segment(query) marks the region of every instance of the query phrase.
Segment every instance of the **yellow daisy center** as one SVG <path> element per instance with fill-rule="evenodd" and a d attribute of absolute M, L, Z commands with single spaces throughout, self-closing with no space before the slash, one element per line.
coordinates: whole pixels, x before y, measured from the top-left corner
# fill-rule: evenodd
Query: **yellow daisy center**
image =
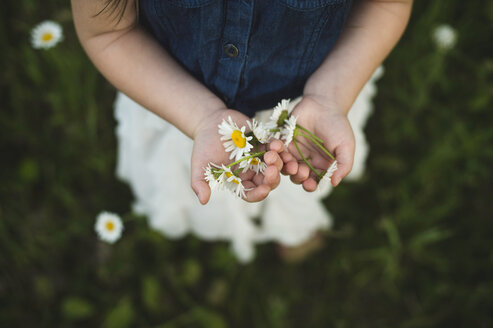
<path fill-rule="evenodd" d="M 259 165 L 260 163 L 258 159 L 254 157 L 254 158 L 251 159 L 250 162 L 251 165 Z"/>
<path fill-rule="evenodd" d="M 234 130 L 232 134 L 232 140 L 237 147 L 240 148 L 244 148 L 246 145 L 246 138 L 245 138 L 240 130 Z"/>
<path fill-rule="evenodd" d="M 108 231 L 113 231 L 115 227 L 115 224 L 113 222 L 109 221 L 108 223 L 107 221 L 105 226 Z"/>
<path fill-rule="evenodd" d="M 229 172 L 226 172 L 226 176 L 229 178 L 233 176 L 233 174 Z M 233 178 L 232 181 L 233 183 L 238 184 L 239 184 L 239 181 L 237 179 Z"/>
<path fill-rule="evenodd" d="M 42 41 L 44 42 L 48 42 L 52 40 L 53 39 L 53 35 L 50 33 L 46 33 L 42 35 Z"/>

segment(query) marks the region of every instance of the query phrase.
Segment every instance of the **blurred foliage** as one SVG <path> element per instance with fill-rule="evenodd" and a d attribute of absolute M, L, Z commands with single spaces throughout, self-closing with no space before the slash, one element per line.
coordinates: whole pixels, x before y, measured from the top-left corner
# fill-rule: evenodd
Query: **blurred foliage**
<path fill-rule="evenodd" d="M 361 182 L 343 184 L 326 201 L 335 219 L 335 228 L 327 233 L 325 247 L 300 264 L 283 263 L 272 244 L 259 246 L 257 259 L 249 265 L 238 264 L 225 243 L 207 243 L 190 237 L 174 242 L 149 229 L 144 219 L 130 214 L 131 191 L 114 177 L 116 143 L 112 110 L 114 90 L 95 70 L 76 39 L 68 2 L 59 0 L 43 1 L 2 1 L 0 13 L 0 97 L 1 101 L 0 126 L 1 182 L 0 189 L 0 327 L 355 327 L 493 327 L 493 309 L 493 127 L 493 1 L 416 1 L 408 31 L 384 64 L 386 73 L 379 82 L 374 111 L 366 130 L 371 147 L 366 174 Z M 111 246 L 99 242 L 93 232 L 94 217 L 103 209 L 123 214 L 126 224 L 123 240 Z M 64 26 L 65 40 L 55 48 L 41 51 L 30 48 L 29 33 L 34 25 L 45 19 L 57 20 Z M 458 45 L 449 52 L 438 51 L 431 40 L 432 29 L 443 22 L 452 25 L 458 32 Z"/>

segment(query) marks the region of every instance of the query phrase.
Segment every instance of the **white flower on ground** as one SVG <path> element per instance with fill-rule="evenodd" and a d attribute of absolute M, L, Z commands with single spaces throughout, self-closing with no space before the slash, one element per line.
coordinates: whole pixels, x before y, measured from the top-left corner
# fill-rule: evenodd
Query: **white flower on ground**
<path fill-rule="evenodd" d="M 331 178 L 333 174 L 337 169 L 337 161 L 334 161 L 327 170 L 324 174 L 320 180 L 318 184 L 318 188 L 316 189 L 323 190 L 329 186 L 331 185 Z"/>
<path fill-rule="evenodd" d="M 226 152 L 231 152 L 230 159 L 238 160 L 250 151 L 254 147 L 248 142 L 254 137 L 246 137 L 244 132 L 245 132 L 246 127 L 243 126 L 241 129 L 233 122 L 230 116 L 228 118 L 229 123 L 223 119 L 222 123 L 218 125 L 219 131 L 220 136 L 221 134 L 221 140 L 225 141 L 223 145 L 224 145 Z"/>
<path fill-rule="evenodd" d="M 263 144 L 268 143 L 271 138 L 271 136 L 270 129 L 261 122 L 257 121 L 256 119 L 252 119 L 252 121 L 247 121 L 247 123 L 250 129 L 253 133 L 258 141 Z"/>
<path fill-rule="evenodd" d="M 457 34 L 454 28 L 447 24 L 443 24 L 435 28 L 432 35 L 433 39 L 435 43 L 438 48 L 444 50 L 448 50 L 454 47 L 456 43 L 457 39 Z"/>
<path fill-rule="evenodd" d="M 53 21 L 44 21 L 32 29 L 31 34 L 31 41 L 33 48 L 38 49 L 48 49 L 53 47 L 59 42 L 63 39 L 63 31 L 61 25 Z"/>
<path fill-rule="evenodd" d="M 223 165 L 222 167 L 223 171 L 223 172 L 218 179 L 219 183 L 220 183 L 227 189 L 231 191 L 241 198 L 246 198 L 245 189 L 242 183 L 242 179 L 234 174 L 231 170 L 231 168 L 229 168 Z"/>
<path fill-rule="evenodd" d="M 254 171 L 257 175 L 259 172 L 263 174 L 267 166 L 267 164 L 257 157 L 253 157 L 251 158 L 243 161 L 239 163 L 239 167 L 243 169 L 242 173 L 244 173 L 249 170 L 250 170 Z"/>
<path fill-rule="evenodd" d="M 123 228 L 123 224 L 120 217 L 116 214 L 111 213 L 107 212 L 102 212 L 96 217 L 96 222 L 94 227 L 100 239 L 101 240 L 109 243 L 113 243 L 117 241 L 121 236 Z"/>
<path fill-rule="evenodd" d="M 294 132 L 296 128 L 296 122 L 297 118 L 295 116 L 291 116 L 284 122 L 284 126 L 281 129 L 281 138 L 286 141 L 285 142 L 285 146 L 287 147 L 291 142 L 293 138 Z"/>
<path fill-rule="evenodd" d="M 290 100 L 288 99 L 283 99 L 274 109 L 274 110 L 270 118 L 270 123 L 278 127 L 280 127 L 284 125 L 284 120 L 286 120 L 289 116 L 290 115 L 292 110 L 289 109 L 289 104 Z"/>

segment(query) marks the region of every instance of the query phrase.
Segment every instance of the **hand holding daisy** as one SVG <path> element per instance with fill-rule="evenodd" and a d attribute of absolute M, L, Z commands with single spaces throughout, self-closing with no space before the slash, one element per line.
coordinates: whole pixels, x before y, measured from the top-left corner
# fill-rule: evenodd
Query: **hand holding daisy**
<path fill-rule="evenodd" d="M 192 181 L 192 187 L 202 204 L 206 204 L 210 198 L 211 192 L 210 186 L 218 186 L 229 189 L 242 198 L 250 202 L 257 202 L 266 198 L 271 190 L 277 187 L 280 181 L 280 171 L 282 167 L 282 161 L 279 154 L 284 150 L 283 143 L 279 140 L 274 140 L 262 139 L 265 143 L 253 142 L 258 140 L 256 135 L 246 130 L 249 118 L 238 111 L 227 109 L 218 109 L 199 124 L 194 133 L 194 144 L 191 167 Z M 204 180 L 204 168 L 206 172 L 205 178 L 213 179 L 211 184 Z M 254 125 L 259 132 L 258 125 Z M 258 131 L 258 138 L 262 138 Z M 253 127 L 251 121 L 249 126 Z M 210 163 L 220 163 L 215 165 Z"/>
<path fill-rule="evenodd" d="M 313 98 L 305 96 L 289 115 L 298 117 L 296 124 L 299 128 L 295 130 L 293 141 L 289 145 L 286 152 L 281 155 L 284 164 L 283 173 L 291 175 L 291 180 L 297 184 L 302 184 L 304 189 L 308 191 L 315 191 L 319 184 L 331 184 L 336 187 L 340 182 L 351 170 L 353 164 L 355 144 L 353 132 L 346 114 L 337 108 L 322 105 Z M 291 172 L 286 172 L 289 167 Z"/>

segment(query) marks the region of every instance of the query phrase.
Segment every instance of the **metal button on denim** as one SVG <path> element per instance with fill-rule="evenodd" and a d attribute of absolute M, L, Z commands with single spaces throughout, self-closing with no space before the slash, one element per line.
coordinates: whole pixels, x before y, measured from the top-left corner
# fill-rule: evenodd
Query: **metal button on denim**
<path fill-rule="evenodd" d="M 238 56 L 239 52 L 238 48 L 235 45 L 231 44 L 227 44 L 224 46 L 224 50 L 227 55 L 232 58 L 234 58 Z"/>

